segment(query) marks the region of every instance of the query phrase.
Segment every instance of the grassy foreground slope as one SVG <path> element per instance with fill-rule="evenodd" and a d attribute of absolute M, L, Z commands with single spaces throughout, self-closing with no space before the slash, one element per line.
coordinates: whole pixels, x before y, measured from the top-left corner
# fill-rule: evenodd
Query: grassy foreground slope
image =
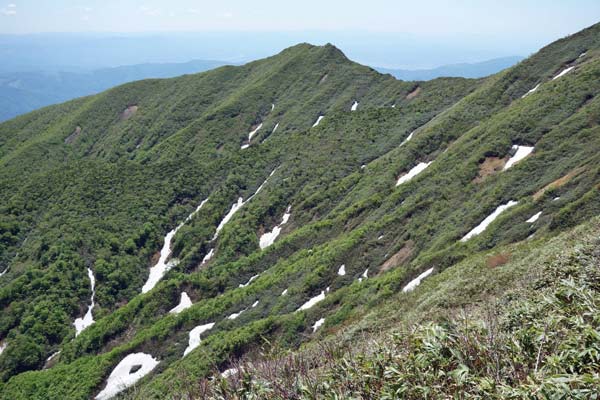
<path fill-rule="evenodd" d="M 7 347 L 0 356 L 2 398 L 88 398 L 99 392 L 114 366 L 129 353 L 146 352 L 161 361 L 151 374 L 125 395 L 142 398 L 182 397 L 206 377 L 231 367 L 240 356 L 255 360 L 260 350 L 311 348 L 331 334 L 357 349 L 362 336 L 413 323 L 434 320 L 452 310 L 503 296 L 504 289 L 521 281 L 533 268 L 532 255 L 549 256 L 572 244 L 560 234 L 596 216 L 600 210 L 600 100 L 600 26 L 595 26 L 548 46 L 519 65 L 483 80 L 445 79 L 428 82 L 400 82 L 353 63 L 332 46 L 299 45 L 276 56 L 240 67 L 226 67 L 195 76 L 125 85 L 102 94 L 38 111 L 0 125 L 0 148 L 3 245 L 0 263 L 10 269 L 0 279 L 0 336 Z M 205 198 L 205 206 L 175 234 L 172 250 L 179 262 L 149 293 L 139 294 L 167 231 L 180 223 Z M 91 268 L 97 277 L 95 323 L 75 337 L 71 322 L 84 314 L 90 294 L 85 268 Z M 465 242 L 459 240 L 498 207 L 516 201 L 482 233 Z M 291 217 L 276 242 L 266 249 L 259 248 L 259 237 L 278 224 L 289 206 Z M 214 322 L 197 349 L 182 358 L 192 328 Z M 509 169 L 502 169 L 514 154 L 513 146 L 533 146 L 533 153 Z M 215 239 L 215 228 L 240 196 L 246 201 Z M 433 272 L 414 293 L 403 293 L 402 288 L 422 272 Z M 396 181 L 420 162 L 429 165 L 412 180 L 397 186 Z M 194 304 L 179 314 L 169 314 L 185 290 Z M 295 312 L 301 305 L 322 292 L 324 299 L 307 311 Z M 413 350 L 401 343 L 392 351 L 410 355 Z M 552 285 L 559 281 L 541 271 L 540 276 Z M 515 292 L 516 301 L 536 303 Z M 248 133 L 263 123 L 249 144 Z M 212 249 L 215 256 L 207 263 L 201 262 Z M 419 397 L 413 386 L 401 389 Z M 596 221 L 577 232 L 595 229 Z M 51 363 L 43 360 L 60 350 Z M 439 393 L 453 393 L 442 385 Z M 237 319 L 226 318 L 244 310 Z M 316 331 L 313 324 L 325 319 Z"/>

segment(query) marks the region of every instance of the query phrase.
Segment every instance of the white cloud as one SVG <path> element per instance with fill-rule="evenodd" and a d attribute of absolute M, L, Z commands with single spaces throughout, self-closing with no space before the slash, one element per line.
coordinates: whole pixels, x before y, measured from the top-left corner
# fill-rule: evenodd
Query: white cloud
<path fill-rule="evenodd" d="M 233 17 L 233 13 L 229 12 L 224 12 L 220 14 L 219 13 L 219 17 L 226 18 L 231 18 Z"/>
<path fill-rule="evenodd" d="M 197 14 L 197 15 L 201 14 L 201 11 L 199 9 L 191 8 L 187 10 L 189 12 L 187 13 L 193 14 Z"/>
<path fill-rule="evenodd" d="M 161 14 L 161 10 L 157 8 L 147 6 L 143 5 L 145 6 L 141 6 L 139 9 L 144 15 L 151 16 L 158 16 Z"/>
<path fill-rule="evenodd" d="M 6 16 L 13 16 L 17 15 L 17 8 L 16 4 L 12 3 L 9 3 L 5 8 L 1 8 L 0 10 L 0 14 Z"/>

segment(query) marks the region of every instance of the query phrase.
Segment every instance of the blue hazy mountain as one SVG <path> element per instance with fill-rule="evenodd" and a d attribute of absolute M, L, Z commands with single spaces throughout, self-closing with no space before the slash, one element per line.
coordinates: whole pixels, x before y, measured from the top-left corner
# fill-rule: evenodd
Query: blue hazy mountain
<path fill-rule="evenodd" d="M 407 69 L 402 69 L 374 68 L 380 72 L 390 74 L 398 79 L 409 81 L 414 80 L 429 80 L 441 77 L 452 77 L 479 78 L 491 75 L 516 64 L 524 58 L 520 56 L 512 56 L 493 59 L 475 63 L 462 63 L 446 65 L 430 69 L 419 69 L 415 70 Z"/>
<path fill-rule="evenodd" d="M 124 83 L 149 78 L 165 78 L 206 71 L 227 64 L 223 61 L 194 60 L 186 63 L 150 63 L 101 69 L 89 71 L 32 71 L 0 73 L 0 122 L 45 106 L 63 102 L 75 98 L 94 94 Z"/>

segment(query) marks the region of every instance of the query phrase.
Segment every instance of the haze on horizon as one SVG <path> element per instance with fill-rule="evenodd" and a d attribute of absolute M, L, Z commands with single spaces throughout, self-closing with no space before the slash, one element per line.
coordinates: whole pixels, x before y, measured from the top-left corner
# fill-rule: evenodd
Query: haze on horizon
<path fill-rule="evenodd" d="M 404 68 L 429 68 L 445 64 L 482 61 L 499 57 L 529 55 L 544 45 L 595 23 L 600 15 L 600 2 L 591 0 L 553 1 L 518 0 L 490 1 L 459 0 L 450 5 L 444 0 L 410 1 L 374 0 L 367 2 L 348 0 L 288 2 L 273 0 L 225 0 L 218 2 L 186 0 L 58 0 L 50 2 L 35 0 L 0 0 L 0 46 L 8 39 L 14 47 L 29 50 L 37 47 L 55 52 L 56 43 L 43 41 L 58 39 L 49 33 L 70 33 L 59 37 L 67 46 L 74 42 L 110 47 L 123 46 L 127 53 L 140 53 L 137 59 L 133 55 L 95 60 L 99 66 L 112 66 L 148 62 L 183 62 L 195 58 L 242 62 L 271 55 L 286 47 L 302 42 L 317 44 L 332 43 L 338 46 L 352 59 L 372 66 Z M 146 48 L 151 40 L 154 48 Z"/>

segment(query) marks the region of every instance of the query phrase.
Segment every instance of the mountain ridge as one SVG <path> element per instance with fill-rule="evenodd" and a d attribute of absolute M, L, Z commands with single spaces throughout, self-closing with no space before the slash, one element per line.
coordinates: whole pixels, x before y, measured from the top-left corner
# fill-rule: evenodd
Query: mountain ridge
<path fill-rule="evenodd" d="M 533 272 L 535 267 L 521 261 L 526 253 L 551 252 L 553 239 L 574 229 L 593 232 L 597 223 L 599 179 L 598 139 L 599 24 L 584 31 L 550 45 L 514 67 L 484 79 L 438 79 L 427 82 L 402 82 L 350 61 L 334 46 L 317 47 L 301 44 L 268 59 L 179 78 L 135 82 L 94 96 L 39 110 L 0 125 L 2 268 L 6 273 L 0 279 L 0 336 L 6 348 L 0 356 L 2 398 L 56 397 L 89 398 L 101 393 L 114 367 L 129 354 L 145 353 L 159 361 L 152 373 L 124 395 L 132 399 L 185 395 L 199 380 L 230 369 L 237 358 L 255 356 L 262 348 L 300 351 L 331 335 L 350 344 L 374 321 L 373 333 L 386 331 L 385 321 L 415 322 L 471 304 L 459 295 L 462 286 L 477 300 L 491 293 L 501 298 L 506 286 L 518 281 L 517 271 Z M 167 260 L 176 260 L 152 290 L 139 293 L 169 231 L 178 226 Z M 94 322 L 75 337 L 72 322 L 86 313 L 91 294 L 87 267 L 96 275 Z M 442 281 L 435 276 L 452 275 L 452 269 L 476 271 L 472 281 Z M 460 241 L 503 205 L 509 205 L 479 235 Z M 506 270 L 488 269 L 486 258 L 509 252 Z M 279 225 L 282 230 L 273 245 L 262 249 L 259 238 Z M 193 329 L 210 325 L 194 351 L 187 351 Z M 178 314 L 168 312 L 178 305 L 184 291 L 193 305 Z M 513 165 L 519 146 L 535 147 L 531 153 Z M 410 293 L 405 288 L 429 270 L 428 277 Z M 47 358 L 59 350 L 48 369 L 42 369 Z M 488 163 L 498 163 L 511 168 L 487 169 Z M 449 294 L 446 300 L 436 294 L 436 287 Z M 67 143 L 77 126 L 81 133 Z"/>

